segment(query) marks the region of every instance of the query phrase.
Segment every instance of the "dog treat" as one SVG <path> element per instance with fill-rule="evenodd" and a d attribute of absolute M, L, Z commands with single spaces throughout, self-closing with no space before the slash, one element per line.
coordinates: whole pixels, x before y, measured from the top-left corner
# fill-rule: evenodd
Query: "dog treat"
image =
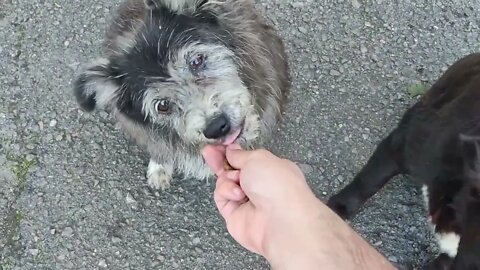
<path fill-rule="evenodd" d="M 223 169 L 226 171 L 233 170 L 233 167 L 228 163 L 229 162 L 225 160 L 224 164 L 223 165 Z"/>

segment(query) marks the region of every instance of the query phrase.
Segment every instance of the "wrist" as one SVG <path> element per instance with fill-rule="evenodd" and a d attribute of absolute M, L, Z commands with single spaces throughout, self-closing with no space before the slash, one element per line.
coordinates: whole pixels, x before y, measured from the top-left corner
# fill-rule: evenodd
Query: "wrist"
<path fill-rule="evenodd" d="M 366 269 L 371 270 L 380 269 L 384 270 L 395 269 L 383 256 L 334 213 L 316 198 L 305 200 L 305 204 L 298 209 L 290 208 L 293 213 L 285 218 L 285 212 L 282 218 L 272 218 L 272 225 L 266 235 L 265 242 L 263 248 L 265 257 L 269 262 L 274 270 L 300 269 L 305 270 L 318 269 L 321 264 L 322 269 Z"/>
<path fill-rule="evenodd" d="M 287 269 L 310 269 L 305 264 L 310 261 L 315 260 L 320 260 L 319 256 L 323 255 L 317 242 L 317 231 L 320 220 L 326 220 L 320 210 L 322 206 L 321 202 L 312 194 L 312 196 L 305 196 L 301 198 L 290 198 L 287 205 L 279 209 L 270 209 L 269 214 L 269 220 L 267 229 L 262 247 L 264 257 L 268 260 L 274 270 Z"/>

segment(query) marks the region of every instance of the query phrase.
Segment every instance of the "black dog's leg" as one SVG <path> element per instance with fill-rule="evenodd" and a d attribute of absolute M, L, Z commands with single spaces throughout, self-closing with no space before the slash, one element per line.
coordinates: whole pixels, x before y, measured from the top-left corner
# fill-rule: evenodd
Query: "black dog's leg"
<path fill-rule="evenodd" d="M 376 150 L 367 163 L 356 176 L 353 181 L 349 184 L 337 194 L 331 197 L 328 203 L 329 207 L 344 219 L 350 218 L 363 204 L 367 200 L 372 196 L 394 176 L 402 172 L 401 167 L 398 161 L 401 157 L 401 153 L 400 148 L 402 144 L 398 142 L 399 131 L 398 129 L 393 132 L 377 146 Z"/>
<path fill-rule="evenodd" d="M 449 270 L 451 269 L 452 261 L 453 261 L 447 254 L 443 253 L 437 257 L 437 258 L 430 262 L 421 269 L 424 270 Z"/>

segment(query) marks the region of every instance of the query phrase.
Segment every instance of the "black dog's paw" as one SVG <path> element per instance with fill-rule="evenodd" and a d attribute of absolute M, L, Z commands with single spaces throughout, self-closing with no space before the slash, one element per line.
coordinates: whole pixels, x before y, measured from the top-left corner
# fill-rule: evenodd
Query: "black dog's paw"
<path fill-rule="evenodd" d="M 437 258 L 425 265 L 422 269 L 423 270 L 447 270 L 451 269 L 451 266 L 453 261 L 447 254 L 441 253 Z"/>
<path fill-rule="evenodd" d="M 358 200 L 351 198 L 345 198 L 342 194 L 338 194 L 333 196 L 328 200 L 327 205 L 332 210 L 343 219 L 346 220 L 352 218 L 358 211 L 361 205 L 358 201 Z"/>

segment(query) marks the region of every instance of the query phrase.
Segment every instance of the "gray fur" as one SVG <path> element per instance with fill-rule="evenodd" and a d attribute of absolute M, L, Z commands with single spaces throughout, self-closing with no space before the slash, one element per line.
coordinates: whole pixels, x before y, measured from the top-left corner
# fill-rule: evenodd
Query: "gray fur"
<path fill-rule="evenodd" d="M 212 173 L 205 164 L 200 154 L 201 148 L 206 144 L 216 144 L 219 140 L 207 139 L 201 132 L 211 117 L 220 112 L 227 114 L 234 128 L 244 128 L 237 142 L 248 148 L 261 146 L 264 139 L 268 137 L 279 120 L 288 96 L 290 81 L 287 59 L 281 39 L 256 11 L 251 0 L 229 0 L 209 1 L 199 6 L 202 1 L 192 0 L 127 0 L 119 7 L 117 16 L 111 25 L 106 36 L 104 56 L 96 61 L 108 66 L 109 59 L 136 49 L 141 39 L 135 39 L 144 23 L 145 16 L 151 9 L 161 5 L 175 12 L 188 15 L 198 9 L 209 10 L 225 26 L 237 45 L 233 50 L 218 44 L 198 44 L 189 40 L 188 33 L 180 40 L 167 35 L 161 38 L 167 39 L 167 46 L 182 45 L 180 49 L 171 51 L 168 66 L 170 77 L 160 82 L 148 84 L 142 97 L 142 113 L 155 124 L 145 126 L 125 116 L 116 104 L 124 98 L 120 93 L 123 86 L 119 85 L 115 88 L 109 78 L 97 78 L 87 83 L 89 90 L 81 93 L 86 96 L 95 94 L 97 105 L 101 107 L 105 106 L 112 110 L 119 126 L 135 141 L 149 151 L 151 158 L 148 174 L 150 187 L 165 189 L 175 172 L 182 173 L 187 177 L 203 179 L 210 177 Z M 199 52 L 209 55 L 209 68 L 202 76 L 208 79 L 199 84 L 189 71 L 185 61 Z M 158 99 L 167 97 L 175 101 L 176 110 L 169 115 L 158 113 L 155 106 Z M 93 72 L 87 68 L 81 73 L 89 75 Z M 116 76 L 126 76 L 129 74 L 120 74 Z M 144 42 L 148 42 L 144 36 Z"/>

